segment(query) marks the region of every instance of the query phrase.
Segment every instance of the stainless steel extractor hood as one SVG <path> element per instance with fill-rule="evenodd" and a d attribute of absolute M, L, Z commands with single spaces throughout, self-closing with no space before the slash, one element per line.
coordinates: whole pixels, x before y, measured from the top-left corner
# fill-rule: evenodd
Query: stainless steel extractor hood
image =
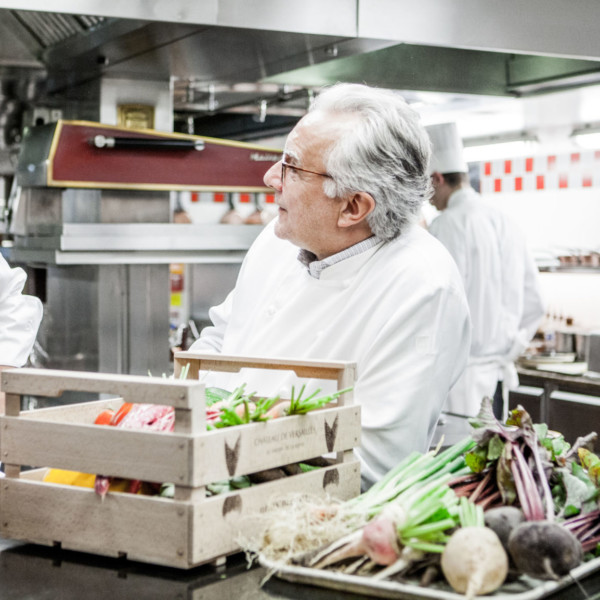
<path fill-rule="evenodd" d="M 502 3 L 483 3 L 477 0 L 423 0 L 417 4 L 403 0 L 308 0 L 294 4 L 271 0 L 217 0 L 195 3 L 179 0 L 165 2 L 109 2 L 64 0 L 51 4 L 32 0 L 17 2 L 0 2 L 0 82 L 4 82 L 4 114 L 12 110 L 9 145 L 18 141 L 19 113 L 36 104 L 65 107 L 64 118 L 80 118 L 91 86 L 102 77 L 172 81 L 177 131 L 226 137 L 258 137 L 266 131 L 289 128 L 305 110 L 314 88 L 337 81 L 359 81 L 409 92 L 421 90 L 460 94 L 522 96 L 600 82 L 600 54 L 594 25 L 600 17 L 600 6 L 593 0 L 581 0 L 575 4 L 561 0 L 508 0 Z"/>

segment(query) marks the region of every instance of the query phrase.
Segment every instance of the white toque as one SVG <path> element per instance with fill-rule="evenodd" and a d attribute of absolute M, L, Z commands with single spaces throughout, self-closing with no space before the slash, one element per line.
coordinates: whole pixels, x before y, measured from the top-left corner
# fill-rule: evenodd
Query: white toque
<path fill-rule="evenodd" d="M 458 133 L 456 123 L 444 123 L 427 126 L 426 129 L 431 141 L 432 147 L 432 154 L 430 164 L 429 173 L 438 172 L 443 173 L 468 172 L 468 167 L 463 155 L 463 145 L 462 140 Z"/>

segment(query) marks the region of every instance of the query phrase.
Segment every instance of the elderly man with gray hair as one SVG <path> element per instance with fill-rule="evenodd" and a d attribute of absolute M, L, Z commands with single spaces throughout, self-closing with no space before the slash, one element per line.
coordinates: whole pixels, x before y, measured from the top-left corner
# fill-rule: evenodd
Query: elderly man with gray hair
<path fill-rule="evenodd" d="M 428 167 L 431 143 L 416 113 L 394 92 L 353 84 L 339 84 L 323 91 L 287 138 L 282 159 L 268 170 L 263 181 L 274 190 L 279 216 L 262 231 L 245 258 L 235 287 L 222 304 L 209 310 L 212 323 L 190 349 L 240 355 L 352 361 L 358 364 L 354 395 L 361 407 L 362 437 L 358 451 L 365 490 L 412 451 L 427 451 L 447 393 L 465 367 L 470 341 L 470 319 L 464 291 L 456 266 L 442 245 L 417 224 L 422 204 L 431 194 Z M 283 373 L 270 380 L 270 393 L 289 393 L 289 381 Z"/>

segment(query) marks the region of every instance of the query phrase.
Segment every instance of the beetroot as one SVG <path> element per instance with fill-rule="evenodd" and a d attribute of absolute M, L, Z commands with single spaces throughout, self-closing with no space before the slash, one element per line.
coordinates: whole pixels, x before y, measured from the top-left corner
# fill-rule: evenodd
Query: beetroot
<path fill-rule="evenodd" d="M 528 521 L 517 526 L 510 535 L 508 544 L 511 556 L 517 568 L 522 572 L 532 577 L 543 579 L 556 579 L 569 573 L 569 571 L 580 564 L 583 559 L 583 550 L 580 542 L 573 534 L 560 524 L 548 521 Z"/>

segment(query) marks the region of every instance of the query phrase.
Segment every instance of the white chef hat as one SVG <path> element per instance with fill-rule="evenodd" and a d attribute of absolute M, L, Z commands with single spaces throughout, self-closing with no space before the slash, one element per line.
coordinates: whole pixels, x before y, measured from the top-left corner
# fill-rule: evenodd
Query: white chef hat
<path fill-rule="evenodd" d="M 433 125 L 426 127 L 428 133 L 432 144 L 432 153 L 429 171 L 431 173 L 436 172 L 443 173 L 468 172 L 468 167 L 463 155 L 463 145 L 462 140 L 458 133 L 456 123 L 444 123 Z"/>

